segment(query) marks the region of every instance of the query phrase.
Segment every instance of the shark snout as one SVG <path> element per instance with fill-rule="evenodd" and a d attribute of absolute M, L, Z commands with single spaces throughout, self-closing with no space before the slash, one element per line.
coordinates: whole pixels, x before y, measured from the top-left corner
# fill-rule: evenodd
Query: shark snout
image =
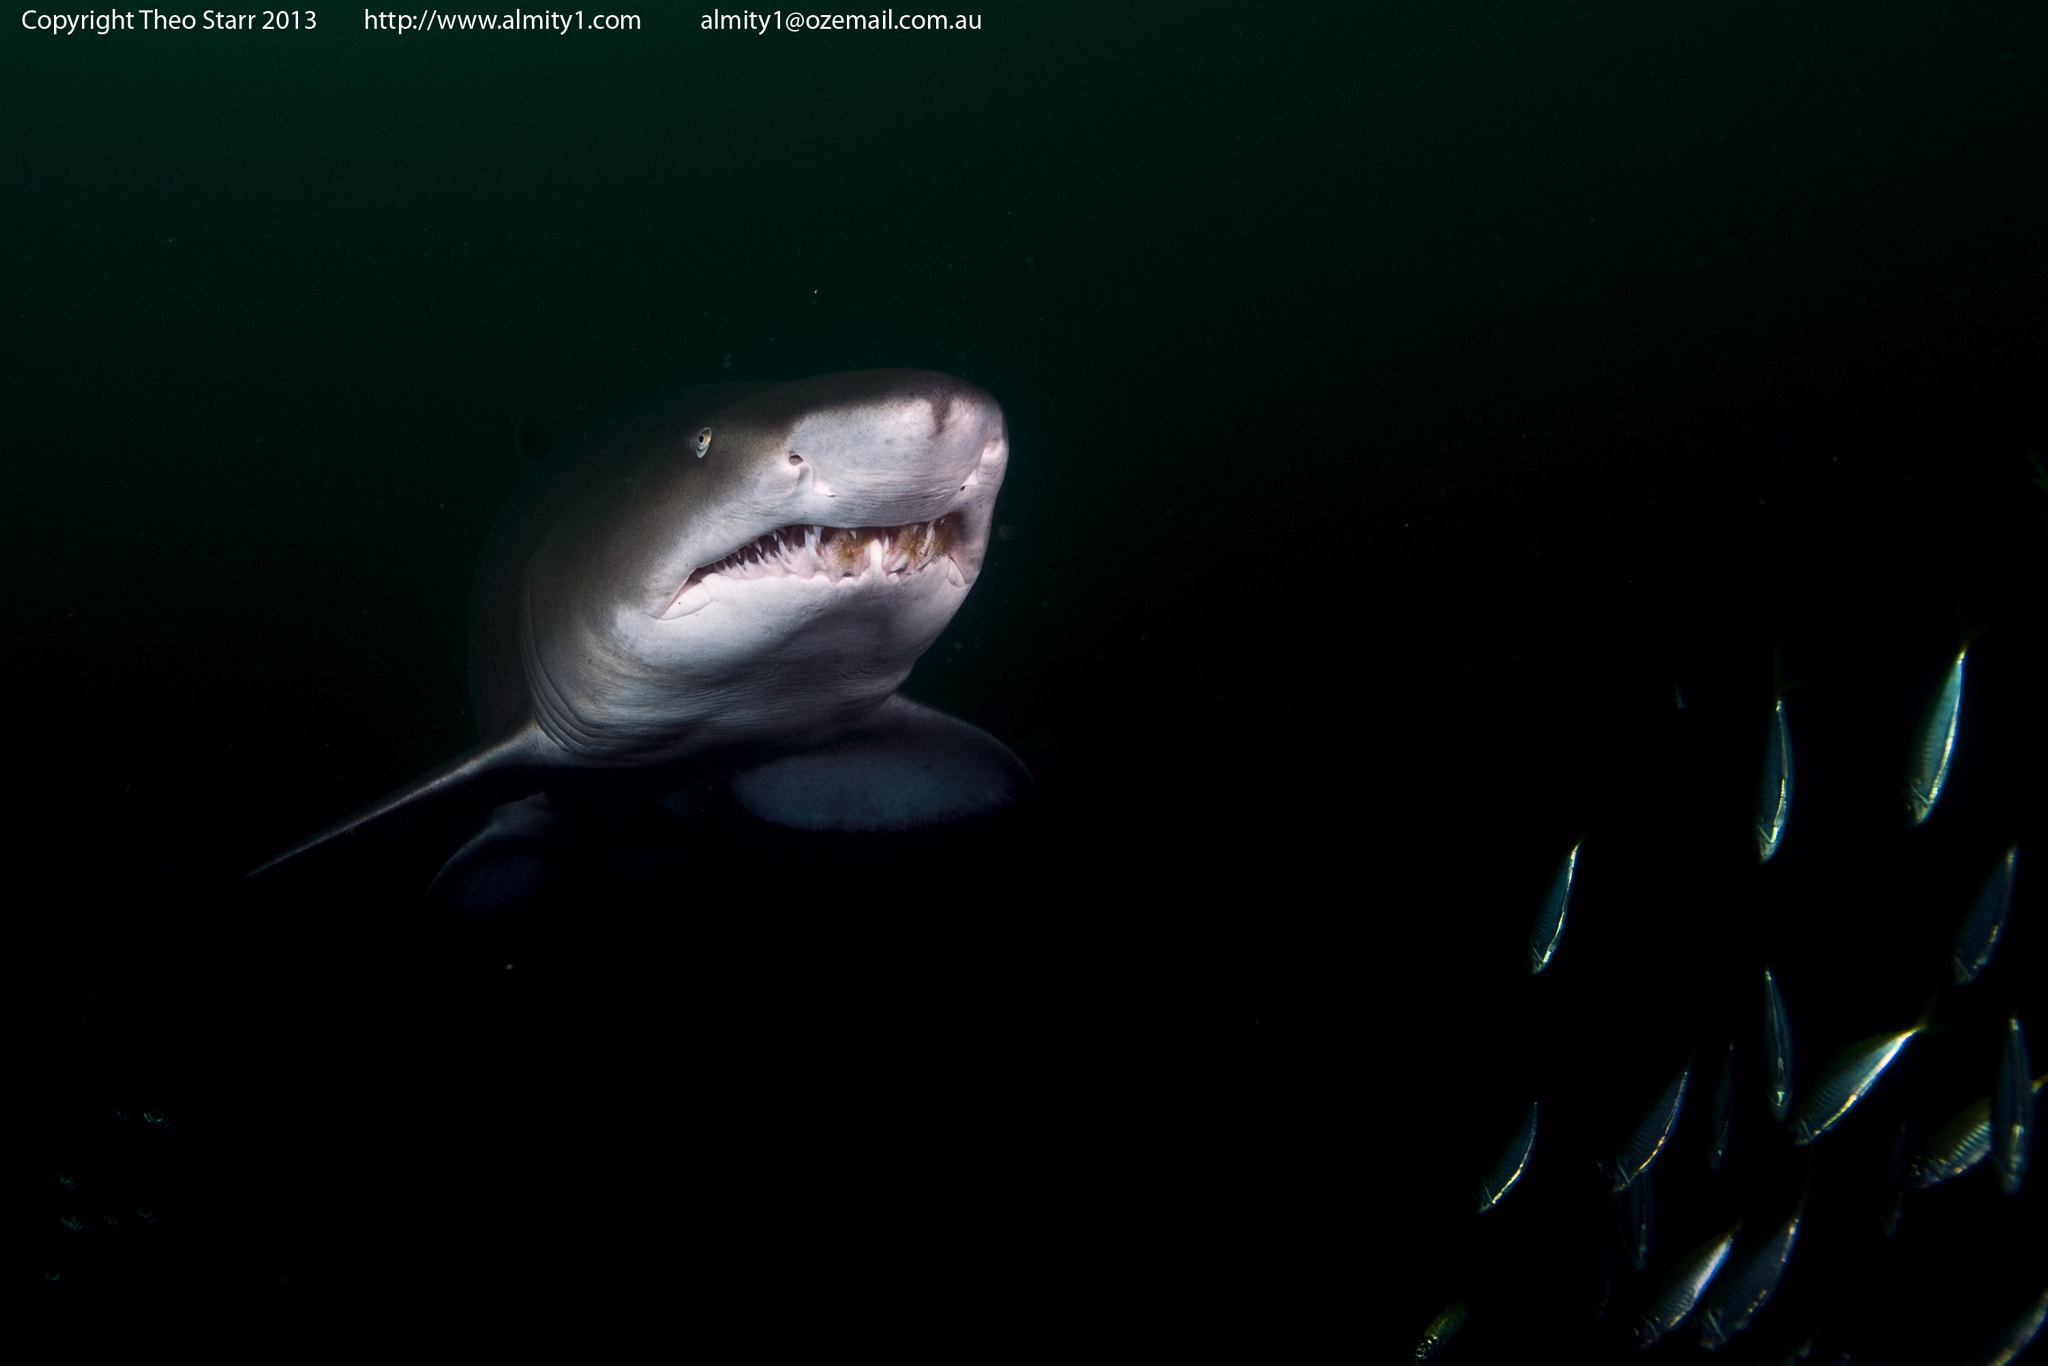
<path fill-rule="evenodd" d="M 693 615 L 711 600 L 709 582 L 759 578 L 932 584 L 942 579 L 961 592 L 974 582 L 984 558 L 1009 451 L 1004 412 L 991 396 L 968 381 L 932 372 L 891 370 L 828 375 L 777 387 L 712 417 L 707 455 L 675 468 L 704 477 L 680 483 L 674 496 L 648 506 L 654 552 L 632 581 L 644 587 L 654 615 L 664 620 Z"/>
<path fill-rule="evenodd" d="M 816 499 L 819 519 L 847 524 L 898 524 L 930 519 L 973 501 L 977 487 L 999 483 L 1009 446 L 1001 407 L 976 385 L 950 376 L 918 371 L 879 371 L 826 379 L 848 380 L 847 391 L 797 417 L 787 433 L 785 459 L 793 477 L 806 488 L 806 503 Z"/>

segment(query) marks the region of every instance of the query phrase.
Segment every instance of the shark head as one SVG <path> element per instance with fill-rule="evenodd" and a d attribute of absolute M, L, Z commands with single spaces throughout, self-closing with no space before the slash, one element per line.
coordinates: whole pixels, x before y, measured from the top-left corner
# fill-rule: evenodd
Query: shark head
<path fill-rule="evenodd" d="M 1004 414 L 987 392 L 964 380 L 925 371 L 875 369 L 752 388 L 686 391 L 641 405 L 584 430 L 534 468 L 503 508 L 480 557 L 471 599 L 470 671 L 480 744 L 270 860 L 260 871 L 412 806 L 459 799 L 500 809 L 450 866 L 530 836 L 531 803 L 574 787 L 637 791 L 696 767 L 721 765 L 739 802 L 760 818 L 805 829 L 901 830 L 1005 809 L 1031 784 L 1027 770 L 1003 744 L 973 726 L 896 695 L 916 660 L 940 635 L 980 574 L 1009 452 Z"/>
<path fill-rule="evenodd" d="M 715 747 L 761 743 L 801 744 L 842 731 L 888 699 L 952 618 L 980 573 L 1009 450 L 1001 407 L 975 384 L 929 371 L 879 370 L 821 376 L 755 391 L 714 410 L 670 404 L 614 431 L 582 459 L 595 474 L 560 508 L 524 566 L 505 636 L 518 639 L 518 663 L 498 671 L 523 697 L 484 703 L 480 715 L 529 708 L 534 722 L 574 763 L 661 764 Z"/>

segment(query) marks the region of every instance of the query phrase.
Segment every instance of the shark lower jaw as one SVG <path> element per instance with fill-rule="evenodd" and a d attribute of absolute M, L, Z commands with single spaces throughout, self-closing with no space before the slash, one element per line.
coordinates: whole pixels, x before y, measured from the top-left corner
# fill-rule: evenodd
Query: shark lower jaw
<path fill-rule="evenodd" d="M 660 616 L 667 621 L 694 614 L 713 601 L 707 580 L 747 581 L 777 579 L 792 580 L 791 588 L 824 591 L 914 582 L 934 572 L 945 573 L 954 584 L 964 587 L 968 580 L 954 554 L 963 539 L 957 511 L 929 521 L 895 526 L 835 527 L 812 524 L 785 525 L 759 537 L 717 561 L 692 571 Z"/>

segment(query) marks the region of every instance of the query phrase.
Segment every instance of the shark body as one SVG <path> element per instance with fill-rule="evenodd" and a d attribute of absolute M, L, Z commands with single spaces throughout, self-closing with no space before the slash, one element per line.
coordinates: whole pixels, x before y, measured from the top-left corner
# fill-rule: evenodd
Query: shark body
<path fill-rule="evenodd" d="M 492 838 L 532 829 L 555 804 L 623 791 L 656 794 L 710 768 L 730 774 L 734 796 L 756 816 L 797 829 L 900 830 L 1002 810 L 1030 786 L 1025 767 L 992 735 L 898 695 L 913 663 L 942 633 L 980 573 L 1009 451 L 1002 409 L 973 383 L 933 372 L 875 369 L 765 386 L 717 386 L 656 398 L 584 429 L 534 467 L 499 515 L 479 560 L 471 600 L 468 665 L 479 745 L 268 861 L 256 873 L 409 808 L 458 800 L 501 809 L 451 866 Z"/>

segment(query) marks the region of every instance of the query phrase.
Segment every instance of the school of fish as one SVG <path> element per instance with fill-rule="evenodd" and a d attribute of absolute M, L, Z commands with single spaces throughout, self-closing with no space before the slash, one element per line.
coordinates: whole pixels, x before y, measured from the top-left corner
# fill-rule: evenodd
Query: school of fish
<path fill-rule="evenodd" d="M 1666 1162 L 1699 1060 L 1695 1055 L 1661 1080 L 1641 1079 L 1647 1103 L 1604 1153 L 1558 1157 L 1560 1165 L 1593 1158 L 1612 1205 L 1612 1260 L 1659 1271 L 1632 1300 L 1626 1329 L 1640 1348 L 1688 1334 L 1706 1351 L 1725 1347 L 1765 1315 L 1793 1256 L 1808 1214 L 1806 1193 L 1769 1225 L 1746 1229 L 1739 1220 L 1688 1251 L 1654 1253 L 1654 1172 Z M 1954 930 L 1945 979 L 1917 1017 L 1843 1048 L 1817 1071 L 1794 1072 L 1797 982 L 1785 983 L 1766 965 L 1757 984 L 1762 1026 L 1748 1044 L 1730 1040 L 1714 1062 L 1705 1165 L 1719 1173 L 1731 1143 L 1740 1053 L 1754 1048 L 1778 1142 L 1808 1151 L 1807 1190 L 1812 1188 L 1816 1146 L 1849 1118 L 1921 1035 L 1938 1029 L 1940 992 L 1968 987 L 1984 975 L 2007 932 L 2019 855 L 2015 843 L 1993 865 Z M 1985 1165 L 2005 1197 L 2018 1196 L 2028 1175 L 2037 1097 L 2048 1074 L 2034 1075 L 2020 1012 L 2027 1001 L 2000 1003 L 2005 1025 L 1994 1058 L 1985 1058 L 1986 1095 L 1944 1121 L 1937 1115 L 1898 1124 L 1871 1226 L 1888 1239 L 1898 1233 L 1908 1191 L 1928 1191 Z M 1911 829 L 1925 825 L 1951 782 L 1968 644 L 1950 660 L 1914 736 L 1905 779 L 1905 814 Z M 2002 1366 L 2023 1354 L 2048 1322 L 2048 1284 L 2025 1301 L 1942 1307 L 1970 1318 L 1952 1360 L 1972 1366 Z M 1770 862 L 1783 845 L 1793 806 L 1793 757 L 1781 661 L 1774 661 L 1775 685 L 1753 824 L 1758 865 Z M 1541 1098 L 1530 1097 L 1521 1123 L 1481 1178 L 1472 1207 L 1481 1215 L 1497 1209 L 1545 1166 L 1537 1143 Z M 1583 839 L 1563 853 L 1527 940 L 1529 974 L 1542 974 L 1566 947 L 1567 917 L 1584 847 Z M 1486 1312 L 1478 1297 L 1460 1294 L 1434 1315 L 1413 1350 L 1413 1361 L 1458 1357 L 1459 1333 Z M 1810 1359 L 1825 1333 L 1805 1335 L 1759 1359 L 1793 1361 Z M 1595 1313 L 1609 1311 L 1604 1289 Z M 1847 1352 L 1819 1359 L 1849 1361 Z"/>

